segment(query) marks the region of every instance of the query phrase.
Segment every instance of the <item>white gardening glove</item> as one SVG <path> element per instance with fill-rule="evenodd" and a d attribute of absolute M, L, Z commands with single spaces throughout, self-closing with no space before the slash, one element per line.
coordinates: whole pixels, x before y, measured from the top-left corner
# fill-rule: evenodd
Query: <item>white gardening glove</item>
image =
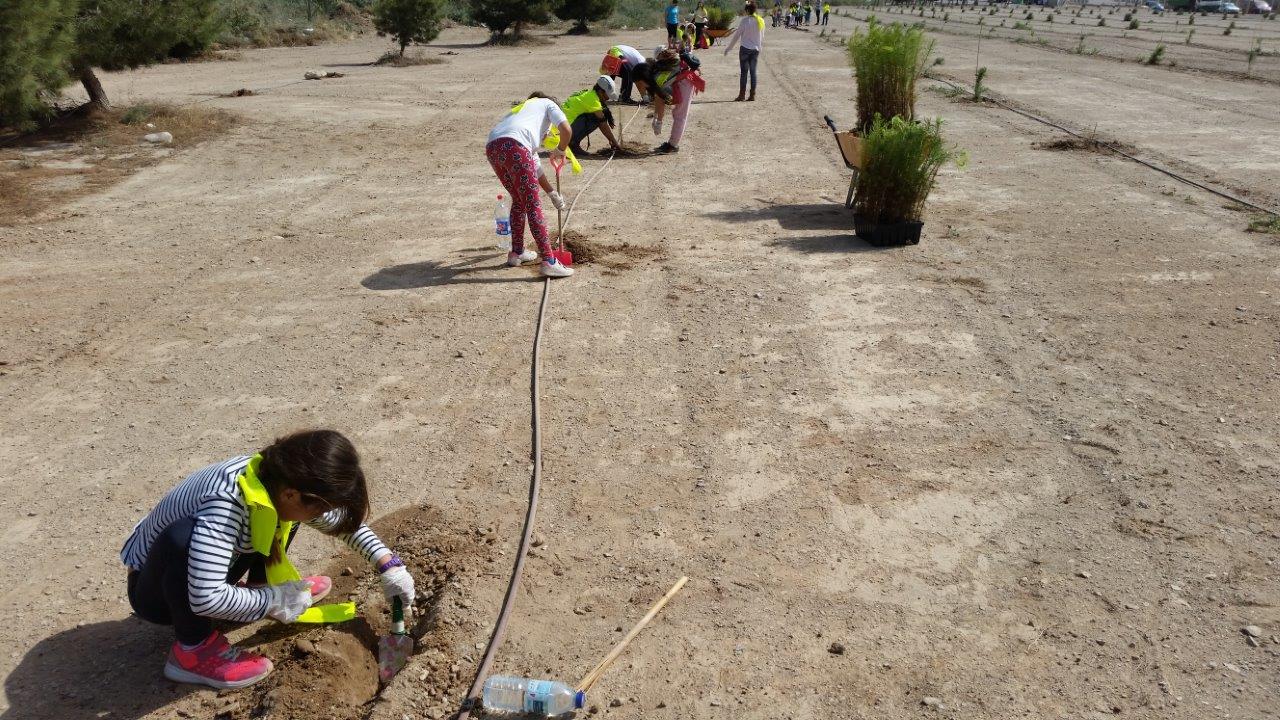
<path fill-rule="evenodd" d="M 398 596 L 402 599 L 402 604 L 406 611 L 411 608 L 415 597 L 415 586 L 413 578 L 406 568 L 402 566 L 395 566 L 380 575 L 385 597 L 389 601 Z"/>
<path fill-rule="evenodd" d="M 550 191 L 549 197 L 554 207 L 559 211 L 564 211 L 566 208 L 566 204 L 562 195 L 557 191 Z"/>
<path fill-rule="evenodd" d="M 656 116 L 655 116 L 652 122 L 652 126 L 653 134 L 656 136 L 660 135 L 662 131 L 662 119 Z"/>
<path fill-rule="evenodd" d="M 311 582 L 303 580 L 299 580 L 271 586 L 272 598 L 267 611 L 268 616 L 287 624 L 293 622 L 312 605 Z"/>

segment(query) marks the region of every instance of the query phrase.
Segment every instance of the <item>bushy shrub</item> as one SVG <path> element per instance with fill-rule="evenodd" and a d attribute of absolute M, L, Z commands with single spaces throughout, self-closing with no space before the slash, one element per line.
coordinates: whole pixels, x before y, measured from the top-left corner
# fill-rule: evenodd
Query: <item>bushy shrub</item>
<path fill-rule="evenodd" d="M 559 0 L 554 10 L 555 15 L 563 20 L 574 21 L 575 25 L 569 32 L 581 34 L 588 32 L 588 23 L 604 20 L 612 14 L 615 8 L 616 0 Z"/>
<path fill-rule="evenodd" d="M 413 43 L 424 43 L 429 42 L 438 36 L 441 28 L 441 6 L 439 0 L 377 0 L 373 6 L 375 27 L 379 36 L 389 36 L 395 39 L 399 47 L 399 53 L 402 57 L 407 46 Z"/>
<path fill-rule="evenodd" d="M 862 167 L 855 189 L 855 212 L 871 222 L 892 223 L 921 220 L 925 202 L 935 183 L 937 172 L 948 161 L 964 162 L 964 154 L 945 146 L 940 132 L 941 120 L 914 122 L 898 116 L 886 121 L 883 117 L 876 117 L 862 141 Z"/>
<path fill-rule="evenodd" d="M 67 61 L 72 51 L 74 36 L 72 20 L 76 5 L 75 0 L 0 0 L 0 27 L 4 27 L 4 38 L 0 45 L 0 125 L 28 129 L 49 115 L 49 100 L 68 82 Z"/>
<path fill-rule="evenodd" d="M 856 74 L 858 132 L 868 132 L 877 115 L 889 118 L 900 117 L 910 120 L 914 118 L 916 83 L 928 66 L 935 42 L 926 39 L 920 28 L 909 28 L 897 23 L 886 25 L 872 23 L 865 32 L 857 30 L 848 42 L 848 58 Z"/>

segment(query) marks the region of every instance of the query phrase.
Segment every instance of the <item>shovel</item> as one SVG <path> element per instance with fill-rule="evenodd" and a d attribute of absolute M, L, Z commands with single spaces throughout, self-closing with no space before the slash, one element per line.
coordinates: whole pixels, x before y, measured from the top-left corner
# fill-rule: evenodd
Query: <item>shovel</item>
<path fill-rule="evenodd" d="M 414 646 L 414 640 L 412 636 L 406 634 L 402 598 L 397 596 L 392 599 L 392 620 L 391 633 L 379 639 L 378 656 L 379 677 L 384 684 L 388 682 L 405 666 Z"/>
<path fill-rule="evenodd" d="M 563 249 L 563 212 L 558 209 L 557 213 L 558 227 L 557 244 L 551 253 L 552 257 L 558 262 L 567 267 L 572 267 L 573 263 L 573 256 L 570 251 Z M 560 194 L 560 184 L 561 170 L 566 162 L 563 158 L 558 162 L 553 159 L 550 161 L 555 171 L 556 177 L 556 192 Z"/>

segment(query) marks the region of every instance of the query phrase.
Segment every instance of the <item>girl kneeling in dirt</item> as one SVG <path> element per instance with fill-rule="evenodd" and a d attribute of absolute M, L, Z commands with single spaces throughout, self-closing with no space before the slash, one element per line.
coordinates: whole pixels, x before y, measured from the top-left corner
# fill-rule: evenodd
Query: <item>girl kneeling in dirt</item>
<path fill-rule="evenodd" d="M 553 162 L 563 162 L 565 150 L 573 139 L 571 126 L 556 100 L 535 91 L 525 102 L 512 109 L 494 128 L 488 136 L 486 155 L 496 175 L 511 197 L 510 221 L 512 249 L 506 263 L 512 267 L 538 260 L 540 254 L 524 249 L 524 231 L 526 218 L 542 257 L 541 274 L 547 277 L 567 277 L 575 272 L 556 260 L 552 254 L 538 190 L 539 186 L 548 191 L 557 207 L 563 207 L 563 199 L 556 193 L 550 192 L 550 184 L 543 173 L 537 152 L 552 128 L 558 129 L 559 144 L 551 153 Z"/>
<path fill-rule="evenodd" d="M 166 494 L 132 532 L 120 554 L 128 569 L 127 594 L 135 614 L 146 621 L 173 626 L 177 639 L 171 646 L 163 674 L 173 681 L 241 689 L 269 675 L 273 667 L 269 658 L 231 645 L 213 626 L 214 619 L 245 623 L 269 617 L 287 624 L 295 621 L 333 587 L 329 576 L 301 577 L 284 555 L 299 521 L 341 539 L 378 569 L 386 598 L 400 597 L 407 610 L 415 597 L 414 580 L 402 563 L 363 522 L 368 512 L 368 493 L 356 450 L 347 438 L 333 430 L 312 430 L 281 438 L 255 456 L 241 456 L 198 470 Z"/>

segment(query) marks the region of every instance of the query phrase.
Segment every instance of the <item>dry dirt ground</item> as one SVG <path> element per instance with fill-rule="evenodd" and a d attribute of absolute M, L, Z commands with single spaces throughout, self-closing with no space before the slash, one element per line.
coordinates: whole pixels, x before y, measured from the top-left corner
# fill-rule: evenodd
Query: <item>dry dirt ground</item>
<path fill-rule="evenodd" d="M 757 103 L 734 104 L 736 62 L 705 52 L 708 92 L 698 99 L 679 155 L 616 160 L 582 197 L 572 227 L 607 259 L 552 287 L 543 371 L 546 472 L 537 547 L 496 670 L 575 680 L 680 576 L 691 583 L 602 681 L 590 701 L 599 715 L 620 718 L 1264 718 L 1280 709 L 1280 507 L 1277 503 L 1280 245 L 1218 199 L 1113 156 L 1038 149 L 1059 134 L 1006 111 L 922 92 L 920 113 L 945 117 L 948 137 L 971 153 L 969 167 L 942 173 L 919 246 L 877 251 L 854 239 L 842 203 L 848 179 L 820 117 L 851 123 L 853 87 L 841 48 L 806 32 L 769 30 Z M 556 39 L 553 45 L 483 49 L 476 31 L 448 31 L 430 52 L 454 52 L 445 64 L 410 68 L 364 67 L 385 49 L 379 41 L 247 52 L 234 62 L 163 66 L 104 78 L 117 101 L 205 101 L 241 116 L 235 128 L 74 203 L 0 229 L 2 546 L 4 718 L 439 717 L 456 705 L 496 613 L 515 547 L 528 479 L 528 360 L 539 286 L 531 272 L 502 268 L 489 227 L 495 184 L 481 150 L 490 123 L 534 88 L 562 95 L 588 85 L 608 43 L 654 44 L 654 33 Z M 372 705 L 368 645 L 387 621 L 372 578 L 327 539 L 303 535 L 295 560 L 344 575 L 338 592 L 362 600 L 364 620 L 327 631 L 242 627 L 232 636 L 266 648 L 280 665 L 275 678 L 257 691 L 222 694 L 171 685 L 159 675 L 169 634 L 130 617 L 116 551 L 132 525 L 185 472 L 315 424 L 347 430 L 364 452 L 380 530 L 407 555 L 425 591 L 418 628 L 426 648 Z M 1189 166 L 1275 204 L 1279 88 L 990 43 L 993 90 L 1080 128 L 1094 124 L 1146 154 L 1183 153 Z M 1213 132 L 1212 108 L 1228 101 L 1250 108 L 1253 135 Z M 346 77 L 294 84 L 307 69 L 335 69 Z M 654 141 L 641 115 L 627 139 Z M 215 98 L 243 86 L 262 91 L 250 97 Z"/>

